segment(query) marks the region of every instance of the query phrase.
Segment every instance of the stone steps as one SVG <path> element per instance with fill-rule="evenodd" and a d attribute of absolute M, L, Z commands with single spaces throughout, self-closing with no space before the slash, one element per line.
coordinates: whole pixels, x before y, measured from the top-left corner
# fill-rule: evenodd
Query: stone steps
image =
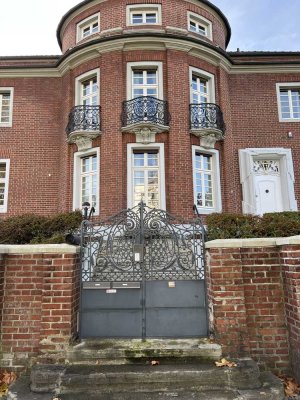
<path fill-rule="evenodd" d="M 256 363 L 250 358 L 234 360 L 238 366 L 234 368 L 217 368 L 213 361 L 221 359 L 221 347 L 204 339 L 190 339 L 164 340 L 156 339 L 143 341 L 137 340 L 91 340 L 85 341 L 75 346 L 69 351 L 65 365 L 56 365 L 38 364 L 33 367 L 31 373 L 31 390 L 36 393 L 55 393 L 62 400 L 169 400 L 174 398 L 184 400 L 282 400 L 284 397 L 282 383 L 270 373 L 261 374 Z M 159 361 L 159 365 L 150 365 L 153 360 Z"/>
<path fill-rule="evenodd" d="M 202 391 L 209 388 L 220 389 L 238 389 L 242 390 L 251 389 L 257 389 L 261 387 L 259 379 L 260 373 L 255 361 L 249 359 L 237 360 L 237 368 L 218 368 L 210 364 L 172 365 L 160 365 L 156 366 L 146 365 L 117 365 L 113 366 L 101 365 L 73 365 L 69 366 L 47 365 L 37 365 L 32 369 L 31 378 L 32 383 L 30 388 L 35 392 L 45 392 L 54 391 L 58 388 L 60 393 L 79 393 L 84 390 L 92 392 L 97 391 L 102 393 L 119 392 L 130 392 L 134 386 L 137 392 L 157 391 L 166 390 L 182 390 L 182 388 L 197 391 Z"/>
<path fill-rule="evenodd" d="M 87 340 L 72 348 L 67 354 L 67 359 L 70 364 L 91 364 L 100 363 L 101 365 L 130 364 L 144 364 L 152 360 L 158 360 L 162 363 L 198 363 L 219 360 L 222 354 L 222 350 L 220 345 L 213 343 L 206 339 L 185 339 L 171 340 L 151 339 L 144 341 L 137 339 L 126 340 L 110 339 L 104 340 Z"/>

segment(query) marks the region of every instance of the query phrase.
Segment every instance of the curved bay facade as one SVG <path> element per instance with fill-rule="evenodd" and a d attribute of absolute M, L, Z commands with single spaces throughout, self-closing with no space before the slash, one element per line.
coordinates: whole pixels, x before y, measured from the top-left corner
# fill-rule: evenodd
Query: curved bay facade
<path fill-rule="evenodd" d="M 202 0 L 127 1 L 117 0 L 93 0 L 80 3 L 66 14 L 59 23 L 57 36 L 63 55 L 50 57 L 0 57 L 0 218 L 25 213 L 50 214 L 81 208 L 82 203 L 88 202 L 95 207 L 96 214 L 105 217 L 137 204 L 142 198 L 149 207 L 161 208 L 184 217 L 192 216 L 194 204 L 201 215 L 222 211 L 261 214 L 272 211 L 297 210 L 297 200 L 300 194 L 300 183 L 298 154 L 300 145 L 300 53 L 226 52 L 231 35 L 229 23 L 221 11 L 210 2 Z"/>

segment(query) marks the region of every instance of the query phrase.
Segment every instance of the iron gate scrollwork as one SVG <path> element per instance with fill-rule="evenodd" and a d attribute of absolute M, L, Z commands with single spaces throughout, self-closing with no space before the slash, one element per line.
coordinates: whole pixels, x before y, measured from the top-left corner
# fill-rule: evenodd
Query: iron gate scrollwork
<path fill-rule="evenodd" d="M 185 220 L 174 216 L 163 210 L 150 208 L 141 201 L 137 206 L 131 209 L 124 210 L 116 215 L 98 223 L 92 222 L 87 220 L 83 222 L 81 230 L 82 256 L 82 282 L 88 282 L 137 282 L 155 280 L 204 280 L 204 229 L 200 218 Z"/>

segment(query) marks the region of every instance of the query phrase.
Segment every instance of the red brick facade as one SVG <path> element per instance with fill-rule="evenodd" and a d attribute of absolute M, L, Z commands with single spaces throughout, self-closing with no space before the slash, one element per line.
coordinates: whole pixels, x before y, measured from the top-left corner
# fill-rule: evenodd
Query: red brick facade
<path fill-rule="evenodd" d="M 230 36 L 230 27 L 223 13 L 206 0 L 189 2 L 183 0 L 149 1 L 141 3 L 162 6 L 162 24 L 127 26 L 126 6 L 141 4 L 137 1 L 114 0 L 109 2 L 84 2 L 65 15 L 59 25 L 58 36 L 62 44 L 63 55 L 59 57 L 0 57 L 0 95 L 7 88 L 13 88 L 12 126 L 0 126 L 0 160 L 10 160 L 9 181 L 6 210 L 0 212 L 0 218 L 27 213 L 44 214 L 49 215 L 81 206 L 72 200 L 81 191 L 74 183 L 74 155 L 78 154 L 78 145 L 67 143 L 66 128 L 70 111 L 78 102 L 76 98 L 76 78 L 90 71 L 99 70 L 99 101 L 101 108 L 101 135 L 91 142 L 91 147 L 100 149 L 99 176 L 97 193 L 101 216 L 105 217 L 130 206 L 127 193 L 129 183 L 127 158 L 128 144 L 140 142 L 132 132 L 122 133 L 121 113 L 123 101 L 128 100 L 128 87 L 130 79 L 127 75 L 128 63 L 162 62 L 163 98 L 167 102 L 171 119 L 168 132 L 157 133 L 150 144 L 163 143 L 165 168 L 165 202 L 167 210 L 178 215 L 192 216 L 196 196 L 193 179 L 192 146 L 200 146 L 200 140 L 190 129 L 190 113 L 191 93 L 190 68 L 195 68 L 213 76 L 215 94 L 211 101 L 220 106 L 226 126 L 225 139 L 208 146 L 208 150 L 216 148 L 221 162 L 213 166 L 220 174 L 220 184 L 215 180 L 214 187 L 221 204 L 211 211 L 242 212 L 242 200 L 247 203 L 242 193 L 238 150 L 249 148 L 268 148 L 272 155 L 272 147 L 291 151 L 291 170 L 285 171 L 283 179 L 291 179 L 289 190 L 283 189 L 293 199 L 293 204 L 285 199 L 279 210 L 295 210 L 300 197 L 299 149 L 300 124 L 298 120 L 287 122 L 279 122 L 276 83 L 300 82 L 300 55 L 296 53 L 226 53 L 225 48 Z M 86 18 L 100 12 L 100 31 L 76 43 L 78 24 Z M 190 12 L 206 19 L 212 25 L 212 39 L 192 32 L 188 28 L 188 16 Z M 212 134 L 205 127 L 201 134 Z M 282 165 L 289 163 L 283 158 Z"/>

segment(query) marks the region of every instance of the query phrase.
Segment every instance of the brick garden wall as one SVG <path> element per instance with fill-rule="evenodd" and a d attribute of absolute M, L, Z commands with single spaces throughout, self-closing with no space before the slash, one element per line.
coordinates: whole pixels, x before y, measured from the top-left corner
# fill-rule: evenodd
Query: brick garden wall
<path fill-rule="evenodd" d="M 295 374 L 300 381 L 300 237 L 283 239 L 255 239 L 211 241 L 207 243 L 207 281 L 211 331 L 222 346 L 224 355 L 235 356 L 251 356 L 261 364 L 275 371 L 288 371 L 292 365 Z M 77 332 L 77 317 L 79 309 L 79 260 L 78 249 L 71 246 L 61 245 L 37 246 L 0 246 L 0 313 L 1 321 L 0 342 L 2 349 L 0 360 L 0 367 L 23 367 L 33 361 L 38 356 L 47 360 L 63 360 L 71 339 Z"/>
<path fill-rule="evenodd" d="M 242 356 L 249 355 L 263 365 L 267 366 L 276 371 L 286 371 L 292 366 L 295 373 L 299 379 L 300 362 L 300 237 L 285 239 L 267 239 L 221 240 L 209 242 L 207 246 L 208 292 L 208 299 L 210 307 L 211 327 L 218 341 L 222 344 L 224 353 L 233 356 Z"/>
<path fill-rule="evenodd" d="M 290 350 L 292 366 L 298 380 L 300 383 L 300 245 L 283 245 L 280 253 L 283 271 L 283 278 L 285 293 L 285 301 L 287 324 L 289 332 L 290 342 Z"/>
<path fill-rule="evenodd" d="M 0 366 L 5 367 L 13 366 L 17 368 L 28 364 L 30 360 L 40 354 L 48 354 L 53 353 L 58 354 L 67 347 L 72 336 L 76 334 L 77 322 L 77 315 L 79 304 L 79 258 L 76 247 L 61 245 L 51 245 L 41 246 L 0 246 L 0 251 L 6 252 L 2 260 L 5 267 L 5 281 L 2 299 L 3 311 L 1 325 L 2 363 L 0 359 Z"/>

